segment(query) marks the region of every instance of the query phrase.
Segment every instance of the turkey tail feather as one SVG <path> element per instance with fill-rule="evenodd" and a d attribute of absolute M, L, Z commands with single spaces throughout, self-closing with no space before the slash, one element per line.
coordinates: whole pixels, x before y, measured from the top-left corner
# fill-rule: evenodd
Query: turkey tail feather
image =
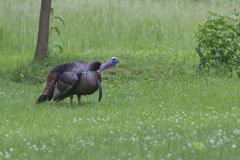
<path fill-rule="evenodd" d="M 54 87 L 58 78 L 58 76 L 56 74 L 52 73 L 51 73 L 48 75 L 46 87 L 44 89 L 42 93 L 37 100 L 37 103 L 45 102 L 46 101 L 50 101 L 52 99 L 53 95 Z"/>

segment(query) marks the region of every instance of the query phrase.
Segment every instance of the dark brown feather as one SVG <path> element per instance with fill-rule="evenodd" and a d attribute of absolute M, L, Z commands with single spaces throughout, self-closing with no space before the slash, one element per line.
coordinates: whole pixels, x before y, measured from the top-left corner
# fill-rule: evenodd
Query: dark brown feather
<path fill-rule="evenodd" d="M 42 93 L 37 100 L 37 103 L 43 102 L 44 101 L 48 101 L 46 100 L 50 101 L 52 99 L 53 95 L 54 87 L 58 78 L 58 76 L 56 74 L 52 73 L 51 72 L 48 76 L 47 81 L 47 83 Z"/>

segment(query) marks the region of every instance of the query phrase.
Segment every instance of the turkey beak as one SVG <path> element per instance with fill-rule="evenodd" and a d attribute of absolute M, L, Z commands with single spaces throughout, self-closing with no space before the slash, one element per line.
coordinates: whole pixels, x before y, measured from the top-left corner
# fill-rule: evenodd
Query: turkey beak
<path fill-rule="evenodd" d="M 120 61 L 121 60 L 117 59 L 117 63 L 120 63 Z"/>
<path fill-rule="evenodd" d="M 115 65 L 119 63 L 120 63 L 120 61 L 117 57 L 116 60 L 116 61 Z"/>

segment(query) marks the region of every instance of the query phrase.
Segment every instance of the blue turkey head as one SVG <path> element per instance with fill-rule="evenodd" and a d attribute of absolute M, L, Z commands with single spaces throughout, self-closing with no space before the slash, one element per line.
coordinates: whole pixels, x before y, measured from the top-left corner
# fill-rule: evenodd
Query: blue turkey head
<path fill-rule="evenodd" d="M 101 72 L 109 68 L 111 68 L 118 64 L 120 61 L 117 57 L 113 57 L 111 58 L 105 63 L 101 65 L 99 73 L 100 72 Z"/>
<path fill-rule="evenodd" d="M 120 61 L 117 57 L 113 57 L 109 60 L 112 62 L 110 62 L 112 66 L 112 67 L 119 63 Z"/>

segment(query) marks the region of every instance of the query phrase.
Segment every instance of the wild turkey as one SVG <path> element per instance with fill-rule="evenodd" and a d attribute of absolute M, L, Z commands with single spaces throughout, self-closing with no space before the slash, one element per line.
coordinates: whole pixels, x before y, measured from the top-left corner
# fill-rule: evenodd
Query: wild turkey
<path fill-rule="evenodd" d="M 55 86 L 60 76 L 68 73 L 74 74 L 79 78 L 78 76 L 82 75 L 80 74 L 82 73 L 90 71 L 93 71 L 99 74 L 106 69 L 110 68 L 116 65 L 120 61 L 115 57 L 113 57 L 107 61 L 107 62 L 103 64 L 99 63 L 101 62 L 95 61 L 85 64 L 80 62 L 76 62 L 68 63 L 57 66 L 51 70 L 47 78 L 47 83 L 42 93 L 37 100 L 38 103 L 43 102 L 48 100 L 49 101 L 53 98 L 53 94 Z M 63 77 L 68 78 L 73 78 L 74 81 L 74 76 L 66 76 L 66 75 Z M 69 87 L 74 87 L 72 86 L 68 86 Z M 66 92 L 69 90 L 71 89 L 68 89 Z"/>
<path fill-rule="evenodd" d="M 55 86 L 53 97 L 54 101 L 59 101 L 65 99 L 66 97 L 70 97 L 70 101 L 72 105 L 73 101 L 73 95 L 77 95 L 78 99 L 78 104 L 80 104 L 80 101 L 81 95 L 89 95 L 93 93 L 97 90 L 99 89 L 99 96 L 98 101 L 100 101 L 102 96 L 101 77 L 101 76 L 98 72 L 94 71 L 85 71 L 78 74 L 76 74 L 73 72 L 64 72 L 59 78 Z"/>

